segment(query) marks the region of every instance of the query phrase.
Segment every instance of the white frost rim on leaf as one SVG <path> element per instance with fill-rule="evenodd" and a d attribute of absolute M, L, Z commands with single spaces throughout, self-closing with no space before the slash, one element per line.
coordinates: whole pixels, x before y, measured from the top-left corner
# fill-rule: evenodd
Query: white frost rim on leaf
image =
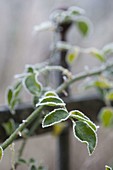
<path fill-rule="evenodd" d="M 60 110 L 67 112 L 68 113 L 66 109 L 58 108 L 60 109 L 54 109 L 53 111 L 46 115 L 42 121 L 42 126 L 43 128 L 52 126 L 53 125 L 61 122 L 67 120 L 70 116 L 70 114 L 67 114 L 69 115 L 65 118 L 61 119 L 60 120 L 47 125 L 44 125 L 44 122 L 46 118 L 47 117 L 53 113 L 57 111 L 62 111 Z"/>
<path fill-rule="evenodd" d="M 26 90 L 29 94 L 36 95 L 32 93 L 31 93 L 27 87 L 25 83 L 26 79 L 31 75 L 32 77 L 32 74 L 29 74 L 28 76 L 24 78 L 23 83 L 23 85 Z M 41 90 L 42 90 L 42 84 L 38 81 L 37 81 L 36 77 L 37 79 L 37 73 L 35 76 L 35 80 L 38 85 L 39 85 Z M 40 92 L 39 93 L 40 95 Z M 37 92 L 37 94 L 38 94 L 38 93 Z"/>
<path fill-rule="evenodd" d="M 113 170 L 112 169 L 110 166 L 106 165 L 105 164 L 105 168 L 109 168 L 109 170 Z"/>
<path fill-rule="evenodd" d="M 45 94 L 46 97 L 50 97 L 54 96 L 58 97 L 57 93 L 54 92 L 56 91 L 47 91 Z M 49 93 L 52 94 L 54 95 L 48 95 Z"/>
<path fill-rule="evenodd" d="M 91 154 L 89 148 L 89 143 L 87 141 L 83 141 L 78 138 L 75 133 L 75 129 L 74 131 L 76 124 L 76 122 L 73 122 L 73 131 L 74 135 L 77 139 L 79 141 L 82 143 L 86 143 L 87 145 L 88 152 L 89 156 L 91 156 L 95 150 L 95 149 L 97 145 L 98 141 L 97 135 L 94 130 L 90 127 L 93 131 L 95 135 L 96 139 L 95 147 L 94 148 Z M 87 122 L 83 121 L 85 123 L 89 126 Z"/>
<path fill-rule="evenodd" d="M 95 125 L 90 119 L 85 119 L 85 118 L 77 115 L 73 115 L 73 119 L 74 117 L 80 121 L 83 121 L 86 122 L 89 125 L 90 128 L 92 128 L 96 132 L 98 130 L 99 127 Z M 90 124 L 91 123 L 94 126 L 94 128 L 92 128 L 92 126 Z M 95 129 L 94 129 L 95 128 Z"/>
<path fill-rule="evenodd" d="M 77 112 L 80 113 L 83 117 L 84 118 L 88 120 L 91 120 L 89 118 L 80 111 L 78 110 L 73 110 L 69 113 L 71 113 L 71 115 L 77 115 L 73 113 Z M 77 116 L 79 116 L 78 114 Z"/>
<path fill-rule="evenodd" d="M 36 104 L 36 107 L 43 105 L 48 105 L 61 106 L 65 106 L 66 105 L 62 99 L 56 96 L 57 97 L 53 96 L 46 96 L 48 97 L 44 97 L 39 101 L 40 102 Z M 51 102 L 53 101 L 49 102 L 49 101 L 41 103 L 43 100 L 49 99 L 50 98 L 57 99 L 62 103 Z"/>

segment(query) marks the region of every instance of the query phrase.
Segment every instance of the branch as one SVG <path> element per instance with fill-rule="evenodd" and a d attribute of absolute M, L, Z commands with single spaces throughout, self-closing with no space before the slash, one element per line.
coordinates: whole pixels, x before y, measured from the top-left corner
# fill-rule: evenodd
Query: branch
<path fill-rule="evenodd" d="M 44 107 L 42 106 L 39 107 L 34 111 L 32 113 L 26 120 L 27 121 L 25 121 L 21 124 L 19 126 L 12 134 L 1 146 L 3 149 L 4 151 L 14 140 L 15 139 L 16 139 L 19 134 L 19 132 L 22 132 L 24 128 L 26 128 L 33 120 L 37 118 L 38 114 L 41 112 Z"/>
<path fill-rule="evenodd" d="M 108 69 L 113 67 L 113 62 L 109 63 L 108 63 L 104 65 L 99 68 L 93 69 L 91 71 L 87 72 L 82 72 L 72 77 L 74 78 L 70 79 L 66 79 L 68 80 L 66 81 L 59 86 L 56 91 L 58 93 L 60 93 L 69 86 L 75 82 L 85 78 L 88 77 L 95 76 L 100 74 Z"/>
<path fill-rule="evenodd" d="M 74 75 L 72 79 L 69 79 L 58 87 L 56 90 L 57 93 L 60 93 L 66 88 L 70 85 L 77 81 L 90 76 L 93 76 L 101 74 L 102 72 L 112 67 L 113 67 L 113 62 L 109 63 L 105 64 L 107 65 L 101 66 L 101 67 L 97 69 L 93 69 L 92 71 L 88 72 L 83 72 L 75 76 Z M 44 107 L 45 106 L 42 106 L 38 107 L 35 111 L 34 110 L 31 114 L 26 120 L 26 121 L 21 124 L 20 125 L 15 131 L 1 146 L 3 149 L 4 150 L 16 139 L 20 131 L 21 133 L 25 127 L 26 128 L 34 119 L 38 117 L 38 115 L 42 110 Z"/>
<path fill-rule="evenodd" d="M 46 21 L 48 22 L 44 22 L 39 25 L 35 25 L 33 31 L 33 33 L 39 32 L 47 30 L 51 30 L 54 31 L 55 29 L 55 25 L 50 21 Z"/>

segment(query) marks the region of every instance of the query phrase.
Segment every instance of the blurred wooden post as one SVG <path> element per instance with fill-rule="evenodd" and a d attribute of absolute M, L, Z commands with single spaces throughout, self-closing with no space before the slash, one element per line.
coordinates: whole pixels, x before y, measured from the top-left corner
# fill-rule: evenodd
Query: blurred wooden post
<path fill-rule="evenodd" d="M 69 127 L 65 128 L 63 132 L 59 135 L 58 140 L 58 170 L 69 170 L 70 165 L 69 164 L 70 160 L 69 162 L 69 128 L 67 128 Z M 70 27 L 72 23 L 70 22 L 65 22 L 67 23 L 63 23 L 59 25 L 60 40 L 63 41 L 67 42 L 66 41 L 66 38 L 67 32 Z M 60 62 L 59 64 L 65 68 L 69 69 L 69 67 L 65 59 L 66 58 L 67 50 L 62 50 L 60 54 Z M 62 74 L 59 78 L 59 82 L 60 84 L 64 81 L 62 77 Z M 67 88 L 66 90 L 66 94 L 67 92 L 69 97 L 69 88 Z M 62 93 L 61 97 L 65 96 Z M 66 10 L 65 8 L 64 10 Z"/>

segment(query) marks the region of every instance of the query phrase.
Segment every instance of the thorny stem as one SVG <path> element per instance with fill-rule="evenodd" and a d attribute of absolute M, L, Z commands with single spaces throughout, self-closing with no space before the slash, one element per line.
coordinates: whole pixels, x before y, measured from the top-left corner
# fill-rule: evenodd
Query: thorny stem
<path fill-rule="evenodd" d="M 112 67 L 113 67 L 113 62 L 109 63 L 108 63 L 103 66 L 99 67 L 101 68 L 91 70 L 90 72 L 83 72 L 79 74 L 74 76 L 70 79 L 69 79 L 63 83 L 56 89 L 56 93 L 60 93 L 66 88 L 73 83 L 84 78 L 91 76 L 99 75 L 100 74 L 104 71 Z M 22 132 L 24 128 L 26 128 L 33 120 L 37 118 L 38 114 L 41 112 L 44 107 L 45 106 L 42 106 L 38 107 L 35 111 L 34 110 L 31 114 L 26 120 L 26 121 L 21 124 L 20 125 L 14 132 L 1 146 L 3 149 L 4 151 L 17 137 L 19 132 Z"/>

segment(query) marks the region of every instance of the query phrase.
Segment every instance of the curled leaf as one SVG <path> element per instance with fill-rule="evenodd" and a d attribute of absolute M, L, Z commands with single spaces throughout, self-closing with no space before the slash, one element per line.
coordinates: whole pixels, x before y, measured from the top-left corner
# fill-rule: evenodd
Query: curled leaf
<path fill-rule="evenodd" d="M 29 75 L 25 78 L 24 83 L 26 88 L 31 94 L 36 95 L 38 96 L 40 93 L 42 89 L 42 87 L 40 83 L 36 80 L 36 76 L 34 74 L 30 74 L 32 75 Z"/>
<path fill-rule="evenodd" d="M 76 123 L 74 123 L 73 127 L 73 131 L 76 138 L 80 141 L 87 144 L 88 151 L 89 155 L 91 155 L 95 149 L 95 148 L 97 144 L 97 136 L 95 132 L 86 122 L 80 121 L 76 121 Z"/>
<path fill-rule="evenodd" d="M 89 118 L 84 114 L 80 111 L 78 110 L 74 110 L 70 112 L 70 115 L 75 116 L 79 116 L 85 119 L 89 120 Z"/>
<path fill-rule="evenodd" d="M 97 131 L 97 126 L 86 116 L 81 112 L 77 110 L 74 110 L 70 112 L 70 117 L 77 119 L 77 120 L 86 122 L 94 131 Z"/>
<path fill-rule="evenodd" d="M 65 105 L 64 101 L 60 98 L 56 96 L 47 96 L 49 97 L 45 97 L 41 99 L 39 103 L 36 104 L 36 106 L 44 105 L 47 106 L 65 106 Z"/>

